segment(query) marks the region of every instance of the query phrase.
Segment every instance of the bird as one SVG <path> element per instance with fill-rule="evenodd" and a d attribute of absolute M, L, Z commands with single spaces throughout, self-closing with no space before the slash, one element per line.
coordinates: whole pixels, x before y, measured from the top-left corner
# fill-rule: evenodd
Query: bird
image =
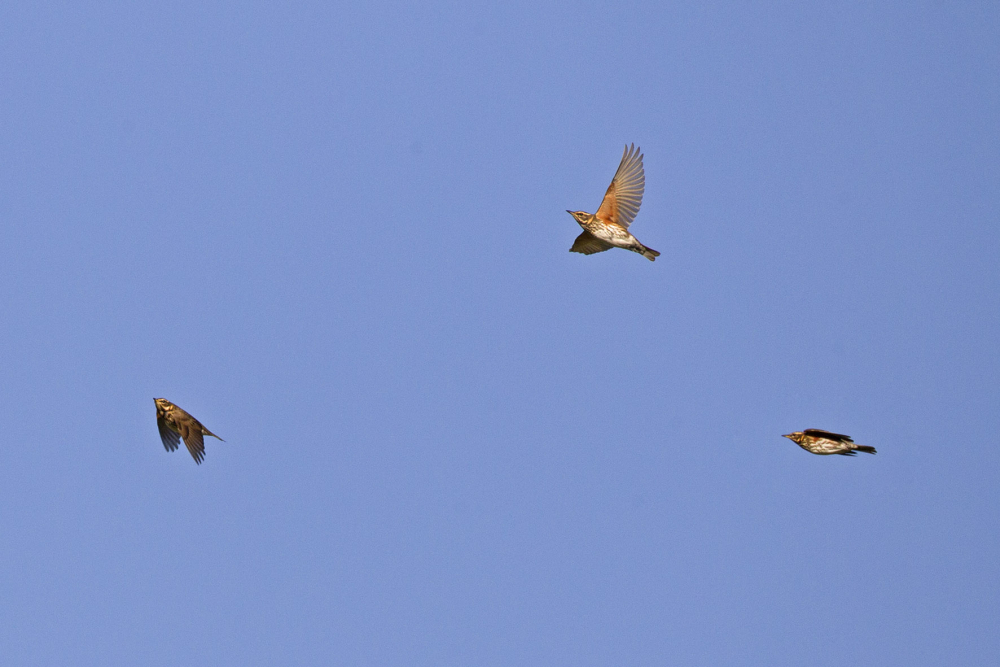
<path fill-rule="evenodd" d="M 645 180 L 642 153 L 634 145 L 626 146 L 617 171 L 596 214 L 567 210 L 584 230 L 575 240 L 569 251 L 588 255 L 605 251 L 613 247 L 618 247 L 638 253 L 653 262 L 660 253 L 642 244 L 628 230 L 640 207 L 644 191 Z"/>
<path fill-rule="evenodd" d="M 179 440 L 182 437 L 187 448 L 198 465 L 204 460 L 205 452 L 203 436 L 208 435 L 216 438 L 224 442 L 220 437 L 211 432 L 189 413 L 164 398 L 155 398 L 157 413 L 157 423 L 161 439 L 167 451 L 173 451 L 177 449 Z"/>
<path fill-rule="evenodd" d="M 819 429 L 806 429 L 806 430 L 783 435 L 782 437 L 788 438 L 807 451 L 819 455 L 830 455 L 837 454 L 847 456 L 856 456 L 856 450 L 876 455 L 876 451 L 874 447 L 856 444 L 850 436 L 826 431 Z"/>

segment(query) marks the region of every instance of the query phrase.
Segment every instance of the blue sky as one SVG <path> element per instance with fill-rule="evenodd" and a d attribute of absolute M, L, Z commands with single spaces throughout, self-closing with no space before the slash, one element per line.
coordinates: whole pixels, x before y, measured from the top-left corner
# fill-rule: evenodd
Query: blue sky
<path fill-rule="evenodd" d="M 680 665 L 986 664 L 1000 660 L 997 519 L 1000 242 L 1000 11 L 992 3 L 720 3 L 694 8 L 687 3 L 362 3 L 354 5 L 178 2 L 165 7 L 130 3 L 8 3 L 0 13 L 0 307 L 5 464 L 0 467 L 0 654 L 8 664 Z M 631 231 L 662 255 L 654 264 L 620 249 L 588 257 L 566 252 L 580 229 L 565 209 L 595 210 L 629 142 L 645 151 L 646 195 Z M 160 445 L 152 397 L 174 400 L 227 442 L 209 441 L 204 466 Z M 844 432 L 880 451 L 876 457 L 813 457 L 779 435 L 809 426 Z"/>

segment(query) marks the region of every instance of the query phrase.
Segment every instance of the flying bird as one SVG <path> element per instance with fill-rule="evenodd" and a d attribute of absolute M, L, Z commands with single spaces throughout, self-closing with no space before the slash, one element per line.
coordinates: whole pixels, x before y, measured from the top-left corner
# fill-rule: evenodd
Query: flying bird
<path fill-rule="evenodd" d="M 626 147 L 617 171 L 596 214 L 567 210 L 576 220 L 584 230 L 576 239 L 570 251 L 589 255 L 617 247 L 636 252 L 653 262 L 660 253 L 642 244 L 628 230 L 640 207 L 644 191 L 644 177 L 643 156 L 634 145 Z"/>
<path fill-rule="evenodd" d="M 793 441 L 805 450 L 818 455 L 830 455 L 837 454 L 847 456 L 855 456 L 857 450 L 875 455 L 876 451 L 874 447 L 855 444 L 850 436 L 830 432 L 818 429 L 806 429 L 806 430 L 783 435 Z"/>
<path fill-rule="evenodd" d="M 155 398 L 157 413 L 157 423 L 161 439 L 168 452 L 178 449 L 179 438 L 183 438 L 185 444 L 197 464 L 201 464 L 204 459 L 205 453 L 203 436 L 207 435 L 223 440 L 203 426 L 200 422 L 184 410 L 164 398 Z"/>

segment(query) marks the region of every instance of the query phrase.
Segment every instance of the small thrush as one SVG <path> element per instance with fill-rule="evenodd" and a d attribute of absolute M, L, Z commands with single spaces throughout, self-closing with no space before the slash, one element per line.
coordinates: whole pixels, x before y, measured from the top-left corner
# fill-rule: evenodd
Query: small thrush
<path fill-rule="evenodd" d="M 179 438 L 183 438 L 185 444 L 197 464 L 201 464 L 204 459 L 205 453 L 203 436 L 207 435 L 223 440 L 203 426 L 200 422 L 184 410 L 164 398 L 155 398 L 157 413 L 157 423 L 162 442 L 168 451 L 175 451 L 178 447 Z"/>
<path fill-rule="evenodd" d="M 628 230 L 640 207 L 644 191 L 644 179 L 643 156 L 634 145 L 626 147 L 617 171 L 596 214 L 567 210 L 577 221 L 584 230 L 576 239 L 570 251 L 589 255 L 617 247 L 636 252 L 653 262 L 660 253 L 642 244 Z"/>
<path fill-rule="evenodd" d="M 818 429 L 806 429 L 806 430 L 783 435 L 796 443 L 805 450 L 818 455 L 830 455 L 837 454 L 847 456 L 855 456 L 855 452 L 860 451 L 875 454 L 877 450 L 873 447 L 855 444 L 850 436 L 830 432 Z"/>

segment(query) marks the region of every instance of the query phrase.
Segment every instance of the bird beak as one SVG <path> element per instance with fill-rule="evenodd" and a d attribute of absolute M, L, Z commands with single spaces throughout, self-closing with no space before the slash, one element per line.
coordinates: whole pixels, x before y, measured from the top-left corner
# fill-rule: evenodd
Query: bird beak
<path fill-rule="evenodd" d="M 573 213 L 572 211 L 568 210 L 566 210 L 566 212 L 572 215 Z"/>
<path fill-rule="evenodd" d="M 781 436 L 787 438 L 791 439 L 792 437 L 792 435 L 790 434 L 785 434 Z"/>

